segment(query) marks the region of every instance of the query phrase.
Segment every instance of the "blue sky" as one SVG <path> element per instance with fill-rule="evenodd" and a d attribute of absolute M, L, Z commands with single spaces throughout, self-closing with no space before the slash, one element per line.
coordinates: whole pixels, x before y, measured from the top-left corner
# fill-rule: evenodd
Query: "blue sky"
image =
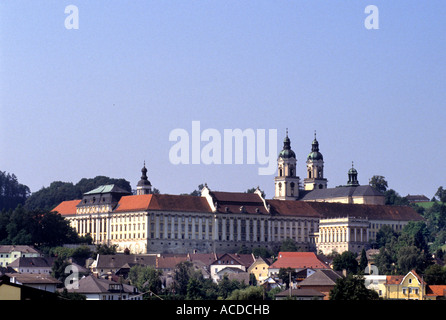
<path fill-rule="evenodd" d="M 431 198 L 439 186 L 446 186 L 446 129 L 446 63 L 446 4 L 442 1 L 360 1 L 354 0 L 314 1 L 220 1 L 79 1 L 19 1 L 5 0 L 0 2 L 0 170 L 16 174 L 20 182 L 36 191 L 54 181 L 78 182 L 83 177 L 91 178 L 100 175 L 128 179 L 135 188 L 144 160 L 147 164 L 149 181 L 163 193 L 176 194 L 190 192 L 205 181 L 213 191 L 242 191 L 259 185 L 269 198 L 273 196 L 274 175 L 258 175 L 259 164 L 175 165 L 169 161 L 169 150 L 175 143 L 168 140 L 170 132 L 179 127 L 191 133 L 192 121 L 200 121 L 202 130 L 212 127 L 223 134 L 224 129 L 277 129 L 277 153 L 281 150 L 286 127 L 298 161 L 297 174 L 303 179 L 305 175 L 305 164 L 315 129 L 325 163 L 325 173 L 330 188 L 347 183 L 347 172 L 354 160 L 360 184 L 366 184 L 373 175 L 384 175 L 392 188 L 402 195 L 423 194 Z M 374 4 L 379 10 L 379 30 L 369 30 L 364 27 L 365 6 Z M 64 10 L 70 3 L 79 9 L 79 29 L 66 29 L 64 23 L 67 15 Z"/>

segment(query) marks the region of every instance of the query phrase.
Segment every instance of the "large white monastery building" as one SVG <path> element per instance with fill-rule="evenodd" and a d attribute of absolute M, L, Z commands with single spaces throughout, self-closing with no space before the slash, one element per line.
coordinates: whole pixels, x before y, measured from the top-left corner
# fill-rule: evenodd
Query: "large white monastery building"
<path fill-rule="evenodd" d="M 101 186 L 84 194 L 82 199 L 65 201 L 52 210 L 65 217 L 81 236 L 91 235 L 95 244 L 103 243 L 118 246 L 118 252 L 128 249 L 133 253 L 181 253 L 236 252 L 243 246 L 248 248 L 265 247 L 276 251 L 287 237 L 294 240 L 303 251 L 315 251 L 325 253 L 349 251 L 358 252 L 376 238 L 376 234 L 383 225 L 388 225 L 398 232 L 409 222 L 423 219 L 412 208 L 404 206 L 385 206 L 383 195 L 369 186 L 359 186 L 356 169 L 352 167 L 348 172 L 348 185 L 327 189 L 327 180 L 324 176 L 324 161 L 315 135 L 306 163 L 306 177 L 301 186 L 301 180 L 296 174 L 296 158 L 287 133 L 283 148 L 278 157 L 278 174 L 275 178 L 275 195 L 273 199 L 264 199 L 259 188 L 253 193 L 213 191 L 206 185 L 201 192 L 201 196 L 157 194 L 152 193 L 152 186 L 148 179 L 145 164 L 135 195 L 112 185 Z"/>

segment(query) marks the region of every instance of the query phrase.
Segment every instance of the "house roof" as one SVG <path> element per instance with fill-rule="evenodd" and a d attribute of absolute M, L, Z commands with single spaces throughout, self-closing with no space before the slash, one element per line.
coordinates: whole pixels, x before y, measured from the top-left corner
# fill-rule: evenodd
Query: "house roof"
<path fill-rule="evenodd" d="M 9 267 L 16 268 L 52 268 L 54 258 L 44 257 L 19 257 L 8 265 Z"/>
<path fill-rule="evenodd" d="M 68 201 L 64 201 L 62 202 L 51 211 L 53 212 L 57 212 L 61 215 L 64 216 L 68 215 L 72 215 L 76 214 L 76 206 L 83 200 L 70 200 Z"/>
<path fill-rule="evenodd" d="M 6 275 L 12 279 L 13 279 L 14 283 L 18 283 L 26 285 L 35 284 L 53 284 L 55 285 L 63 283 L 50 275 L 46 274 L 21 273 L 7 273 Z"/>
<path fill-rule="evenodd" d="M 245 266 L 247 268 L 249 268 L 255 260 L 253 255 L 251 254 L 240 254 L 236 253 L 234 254 L 230 253 L 226 253 L 222 255 L 217 259 L 217 260 L 212 263 L 212 265 L 235 265 L 233 264 Z"/>
<path fill-rule="evenodd" d="M 156 268 L 159 269 L 173 269 L 177 266 L 176 265 L 182 262 L 184 262 L 188 260 L 188 255 L 186 254 L 163 254 L 156 257 Z"/>
<path fill-rule="evenodd" d="M 417 280 L 419 284 L 425 284 L 425 283 L 421 276 L 418 275 L 415 270 L 411 270 L 411 271 L 406 274 L 407 275 L 396 275 L 386 276 L 386 284 L 392 285 L 397 284 L 401 284 L 409 274 L 412 274 Z"/>
<path fill-rule="evenodd" d="M 78 289 L 68 289 L 67 292 L 75 292 L 83 294 L 108 293 L 110 292 L 110 285 L 116 284 L 116 285 L 120 284 L 113 281 L 97 278 L 91 275 L 86 277 L 82 278 L 78 281 Z M 122 284 L 123 292 L 128 293 L 134 293 L 134 287 L 126 284 Z"/>
<path fill-rule="evenodd" d="M 10 253 L 14 251 L 24 253 L 34 253 L 41 254 L 36 249 L 30 246 L 24 245 L 0 245 L 0 253 Z"/>
<path fill-rule="evenodd" d="M 426 295 L 429 296 L 441 296 L 446 297 L 446 285 L 428 285 L 426 288 Z"/>
<path fill-rule="evenodd" d="M 130 266 L 137 265 L 151 266 L 156 267 L 156 255 L 144 255 L 128 254 L 130 255 L 122 254 L 116 254 L 114 255 L 98 255 L 96 267 L 98 269 L 118 269 L 123 267 L 126 265 Z"/>
<path fill-rule="evenodd" d="M 279 252 L 278 259 L 268 268 L 271 269 L 289 268 L 296 269 L 302 269 L 306 268 L 319 269 L 325 269 L 330 268 L 317 258 L 317 256 L 312 252 Z"/>
<path fill-rule="evenodd" d="M 329 202 L 308 202 L 309 205 L 325 218 L 333 218 L 351 216 L 349 217 L 366 218 L 369 220 L 395 220 L 399 221 L 403 220 L 410 221 L 418 221 L 423 219 L 415 210 L 408 206 L 371 205 L 361 204 L 327 203 Z"/>
<path fill-rule="evenodd" d="M 340 273 L 330 269 L 320 269 L 315 272 L 299 283 L 300 286 L 331 286 L 336 284 L 336 280 L 343 277 Z"/>

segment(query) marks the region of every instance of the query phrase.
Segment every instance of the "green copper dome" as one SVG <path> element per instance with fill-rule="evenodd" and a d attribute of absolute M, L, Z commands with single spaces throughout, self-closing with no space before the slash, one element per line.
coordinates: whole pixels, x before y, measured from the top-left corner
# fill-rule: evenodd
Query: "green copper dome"
<path fill-rule="evenodd" d="M 316 151 L 317 152 L 312 152 L 308 155 L 307 160 L 323 160 L 323 156 L 320 152 Z"/>
<path fill-rule="evenodd" d="M 288 129 L 284 140 L 284 144 L 283 149 L 279 154 L 279 158 L 287 159 L 292 158 L 296 158 L 295 152 L 291 150 L 290 144 L 290 140 L 288 136 Z"/>
<path fill-rule="evenodd" d="M 315 137 L 312 143 L 312 150 L 310 154 L 308 155 L 307 160 L 323 160 L 323 156 L 319 151 L 319 144 L 316 138 L 316 134 L 315 132 Z"/>

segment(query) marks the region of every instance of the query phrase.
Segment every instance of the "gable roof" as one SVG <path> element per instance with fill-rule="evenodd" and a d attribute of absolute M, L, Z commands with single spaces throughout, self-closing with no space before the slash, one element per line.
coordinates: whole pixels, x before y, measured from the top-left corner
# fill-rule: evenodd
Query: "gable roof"
<path fill-rule="evenodd" d="M 153 195 L 151 194 L 147 194 L 143 195 L 137 195 L 123 196 L 118 203 L 114 211 L 115 212 L 141 211 L 148 210 Z"/>
<path fill-rule="evenodd" d="M 279 252 L 278 259 L 268 268 L 271 269 L 289 268 L 296 269 L 302 269 L 306 268 L 319 269 L 325 269 L 330 268 L 317 258 L 317 256 L 312 252 Z"/>
<path fill-rule="evenodd" d="M 21 252 L 22 254 L 25 253 L 35 253 L 39 254 L 41 253 L 34 248 L 30 246 L 24 245 L 0 245 L 0 253 L 10 253 L 14 251 Z"/>
<path fill-rule="evenodd" d="M 407 276 L 408 276 L 411 274 L 416 278 L 419 284 L 425 284 L 424 280 L 417 274 L 415 270 L 411 270 L 405 275 L 398 275 L 386 276 L 386 284 L 393 285 L 399 285 L 403 283 Z"/>
<path fill-rule="evenodd" d="M 342 275 L 338 272 L 335 271 L 331 269 L 320 269 L 315 272 L 299 283 L 300 286 L 328 286 L 335 285 L 337 279 L 342 278 Z"/>
<path fill-rule="evenodd" d="M 8 265 L 9 267 L 16 268 L 52 268 L 52 265 L 54 261 L 54 258 L 44 257 L 19 257 Z"/>
<path fill-rule="evenodd" d="M 226 253 L 218 257 L 218 259 L 213 262 L 212 265 L 220 264 L 223 265 L 233 265 L 233 264 L 245 266 L 247 268 L 248 268 L 252 265 L 255 260 L 253 255 L 251 254 L 240 254 L 236 253 L 234 254 L 230 253 Z"/>
<path fill-rule="evenodd" d="M 210 191 L 209 190 L 209 194 L 212 198 L 214 203 L 217 203 L 217 212 L 224 213 L 235 213 L 258 214 L 269 214 L 266 208 L 262 199 L 258 194 L 254 193 L 232 192 Z"/>
<path fill-rule="evenodd" d="M 182 262 L 188 261 L 188 255 L 186 254 L 163 254 L 156 257 L 156 268 L 159 269 L 173 269 L 177 266 L 176 265 Z"/>
<path fill-rule="evenodd" d="M 68 201 L 64 201 L 62 202 L 53 209 L 52 212 L 57 212 L 63 216 L 72 215 L 76 214 L 76 206 L 83 200 L 70 200 Z"/>
<path fill-rule="evenodd" d="M 21 273 L 7 273 L 9 274 L 5 274 L 12 279 L 13 279 L 14 283 L 17 283 L 25 285 L 38 284 L 44 284 L 51 285 L 49 284 L 56 285 L 61 284 L 63 283 L 50 275 L 46 274 Z"/>
<path fill-rule="evenodd" d="M 429 296 L 446 297 L 446 285 L 428 285 L 426 288 L 426 295 Z"/>
<path fill-rule="evenodd" d="M 75 292 L 84 294 L 107 293 L 111 292 L 110 289 L 110 284 L 120 285 L 117 283 L 109 280 L 97 278 L 91 275 L 78 280 L 78 289 L 68 289 L 67 292 Z M 126 284 L 122 284 L 123 292 L 128 293 L 135 293 L 135 287 Z"/>
<path fill-rule="evenodd" d="M 146 255 L 128 254 L 130 255 L 122 254 L 116 254 L 114 255 L 98 255 L 96 266 L 97 269 L 118 269 L 123 267 L 127 265 L 130 266 L 136 265 L 151 266 L 155 267 L 156 263 L 156 255 Z"/>

